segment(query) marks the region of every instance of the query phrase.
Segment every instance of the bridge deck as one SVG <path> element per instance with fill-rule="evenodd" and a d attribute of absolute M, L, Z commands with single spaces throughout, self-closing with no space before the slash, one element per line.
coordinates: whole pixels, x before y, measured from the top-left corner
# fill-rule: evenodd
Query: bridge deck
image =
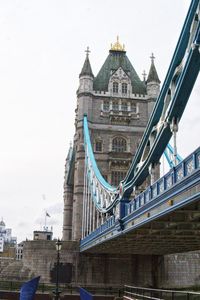
<path fill-rule="evenodd" d="M 148 223 L 135 230 L 127 232 L 124 232 L 113 239 L 110 239 L 106 241 L 87 249 L 87 252 L 102 253 L 116 253 L 139 254 L 158 254 L 156 255 L 191 251 L 200 249 L 200 201 L 193 204 L 175 211 Z M 102 240 L 106 237 L 102 236 Z"/>
<path fill-rule="evenodd" d="M 104 224 L 81 241 L 81 251 L 100 253 L 154 254 L 165 254 L 190 251 L 200 249 L 200 155 L 200 147 L 198 149 L 156 183 L 147 189 L 143 194 L 149 191 L 148 196 L 148 201 L 144 203 L 146 201 L 141 202 L 141 195 L 129 204 L 125 204 L 125 216 L 119 221 L 113 217 Z M 164 190 L 159 191 L 158 187 L 160 182 L 166 180 L 170 175 L 173 179 L 170 188 L 166 184 Z M 157 194 L 154 193 L 155 185 Z M 194 167 L 188 168 L 188 164 Z M 138 204 L 138 198 L 140 201 Z"/>

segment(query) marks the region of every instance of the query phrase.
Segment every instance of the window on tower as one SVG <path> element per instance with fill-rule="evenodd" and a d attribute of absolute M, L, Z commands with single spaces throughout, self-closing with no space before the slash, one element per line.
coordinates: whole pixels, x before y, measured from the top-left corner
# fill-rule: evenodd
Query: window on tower
<path fill-rule="evenodd" d="M 95 145 L 95 151 L 98 152 L 102 152 L 102 141 L 100 140 L 96 140 Z"/>
<path fill-rule="evenodd" d="M 127 83 L 122 83 L 122 94 L 127 94 Z"/>
<path fill-rule="evenodd" d="M 114 186 L 118 186 L 120 182 L 121 181 L 125 178 L 126 172 L 124 171 L 112 171 L 111 174 L 111 184 Z"/>
<path fill-rule="evenodd" d="M 118 82 L 113 82 L 113 93 L 118 93 Z"/>
<path fill-rule="evenodd" d="M 127 150 L 127 143 L 125 139 L 121 137 L 117 137 L 113 139 L 112 142 L 112 151 L 117 152 L 126 152 Z"/>
<path fill-rule="evenodd" d="M 131 103 L 131 111 L 135 113 L 137 112 L 137 107 L 135 103 Z"/>
<path fill-rule="evenodd" d="M 103 104 L 103 110 L 105 111 L 109 111 L 110 106 L 109 101 L 104 101 Z"/>
<path fill-rule="evenodd" d="M 121 107 L 122 112 L 123 111 L 127 111 L 128 110 L 128 106 L 126 102 L 122 102 Z"/>
<path fill-rule="evenodd" d="M 114 111 L 118 111 L 119 109 L 119 105 L 117 101 L 114 101 L 112 104 L 112 108 Z"/>

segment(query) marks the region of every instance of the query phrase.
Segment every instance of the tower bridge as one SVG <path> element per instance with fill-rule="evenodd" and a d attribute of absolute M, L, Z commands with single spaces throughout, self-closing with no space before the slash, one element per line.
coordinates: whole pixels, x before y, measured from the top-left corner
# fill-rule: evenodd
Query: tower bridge
<path fill-rule="evenodd" d="M 59 280 L 72 286 L 121 287 L 125 284 L 139 286 L 167 288 L 199 287 L 200 269 L 200 148 L 194 149 L 188 157 L 181 159 L 177 149 L 177 134 L 179 125 L 200 69 L 200 0 L 192 0 L 165 79 L 161 87 L 154 54 L 150 57 L 149 71 L 140 78 L 134 67 L 134 63 L 129 60 L 125 47 L 117 36 L 117 41 L 111 45 L 107 58 L 97 74 L 93 74 L 89 56 L 89 48 L 87 48 L 85 60 L 79 76 L 79 86 L 77 92 L 77 104 L 75 112 L 75 133 L 73 142 L 70 146 L 65 165 L 64 194 L 63 243 L 60 255 L 62 266 Z M 23 242 L 23 261 L 11 262 L 8 267 L 0 266 L 2 278 L 9 278 L 17 280 L 15 276 L 26 279 L 36 276 L 41 276 L 41 282 L 52 283 L 55 269 L 55 241 L 32 240 Z M 171 169 L 165 174 L 160 176 L 160 161 L 164 153 Z M 169 37 L 165 37 L 167 45 Z"/>
<path fill-rule="evenodd" d="M 200 40 L 199 1 L 192 1 L 165 80 L 160 92 L 160 82 L 154 62 L 155 57 L 151 55 L 151 64 L 147 80 L 141 81 L 129 60 L 124 49 L 117 37 L 117 42 L 111 46 L 108 57 L 96 77 L 93 75 L 89 59 L 89 50 L 86 51 L 86 58 L 80 76 L 80 85 L 77 93 L 78 97 L 76 115 L 76 130 L 73 149 L 70 149 L 65 182 L 65 208 L 63 234 L 63 238 L 76 240 L 82 238 L 82 245 L 87 235 L 103 224 L 106 220 L 115 219 L 115 222 L 122 223 L 125 207 L 132 204 L 126 204 L 133 197 L 132 203 L 137 203 L 137 194 L 144 190 L 151 183 L 154 194 L 154 182 L 159 179 L 159 161 L 169 142 L 170 138 L 174 135 L 174 165 L 178 163 L 178 156 L 176 148 L 176 134 L 178 130 L 178 125 L 188 101 L 191 92 L 199 72 L 200 66 L 199 41 Z M 177 174 L 171 175 L 175 185 L 180 172 L 185 173 L 185 169 L 178 167 Z M 192 161 L 194 167 L 199 164 Z M 161 189 L 160 183 L 157 190 Z M 142 194 L 146 197 L 146 192 Z"/>
<path fill-rule="evenodd" d="M 165 79 L 160 90 L 160 80 L 156 69 L 154 55 L 151 56 L 151 63 L 147 78 L 144 72 L 142 81 L 125 53 L 125 47 L 117 40 L 111 47 L 108 55 L 98 74 L 94 76 L 89 58 L 89 49 L 87 49 L 85 61 L 79 77 L 79 87 L 77 93 L 77 101 L 74 142 L 70 147 L 66 163 L 64 187 L 64 206 L 63 241 L 78 241 L 81 255 L 106 255 L 110 258 L 114 255 L 129 255 L 131 260 L 133 255 L 159 256 L 173 253 L 200 250 L 200 147 L 182 161 L 177 152 L 176 137 L 180 121 L 199 73 L 200 65 L 200 4 L 199 0 L 192 0 L 176 47 Z M 172 169 L 160 178 L 160 159 L 164 152 Z M 173 136 L 173 149 L 168 143 Z M 170 151 L 173 157 L 169 158 L 166 148 Z"/>

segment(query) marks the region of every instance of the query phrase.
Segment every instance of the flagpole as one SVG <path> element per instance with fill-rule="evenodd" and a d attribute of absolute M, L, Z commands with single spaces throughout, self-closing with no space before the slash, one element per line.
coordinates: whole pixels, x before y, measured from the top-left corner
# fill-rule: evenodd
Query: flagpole
<path fill-rule="evenodd" d="M 47 212 L 45 210 L 45 227 L 44 228 L 46 232 L 46 222 Z"/>

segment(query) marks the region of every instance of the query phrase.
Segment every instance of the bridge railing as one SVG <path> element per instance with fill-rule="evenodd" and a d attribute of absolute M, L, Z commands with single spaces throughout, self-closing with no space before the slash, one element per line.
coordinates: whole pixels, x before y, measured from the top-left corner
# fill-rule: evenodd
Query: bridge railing
<path fill-rule="evenodd" d="M 140 209 L 146 208 L 146 206 L 151 205 L 151 201 L 152 201 L 163 194 L 172 188 L 179 184 L 190 175 L 200 168 L 200 146 L 191 154 L 175 167 L 174 167 L 165 175 L 148 188 L 134 199 L 128 203 L 123 200 L 117 204 L 119 210 L 119 214 L 116 214 L 110 217 L 101 225 L 96 229 L 84 237 L 80 242 L 80 246 L 83 246 L 89 242 L 93 240 L 98 239 L 103 233 L 107 233 L 114 228 L 117 232 L 123 229 L 123 220 L 134 214 L 140 213 Z"/>
<path fill-rule="evenodd" d="M 109 218 L 102 224 L 97 228 L 85 237 L 80 241 L 80 245 L 82 245 L 86 243 L 94 238 L 98 237 L 99 236 L 103 233 L 110 229 L 111 228 L 115 226 L 115 217 L 114 215 Z"/>
<path fill-rule="evenodd" d="M 147 299 L 156 300 L 199 300 L 200 298 L 200 292 L 180 291 L 172 290 L 156 289 L 140 287 L 124 285 L 124 298 L 127 299 L 134 299 L 143 300 Z"/>
<path fill-rule="evenodd" d="M 175 167 L 172 168 L 168 173 L 158 180 L 152 185 L 150 186 L 133 200 L 129 203 L 126 204 L 125 213 L 126 216 L 135 211 L 158 196 L 162 194 L 170 188 L 185 178 L 193 172 L 200 167 L 200 147 L 199 147 L 191 154 L 185 159 Z"/>

